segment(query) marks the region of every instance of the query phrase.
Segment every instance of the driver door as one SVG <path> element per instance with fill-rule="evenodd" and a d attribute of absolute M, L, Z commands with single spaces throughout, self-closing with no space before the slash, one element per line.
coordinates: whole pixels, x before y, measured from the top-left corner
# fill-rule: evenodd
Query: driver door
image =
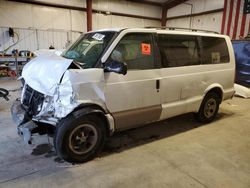
<path fill-rule="evenodd" d="M 106 89 L 105 94 L 106 104 L 108 109 L 114 118 L 117 130 L 122 130 L 134 127 L 143 124 L 159 120 L 162 109 L 160 101 L 160 71 L 155 60 L 154 44 L 153 39 L 153 34 L 149 33 L 129 33 L 124 35 L 122 39 L 118 43 L 108 59 L 108 61 L 117 61 L 127 63 L 128 70 L 126 75 L 119 74 L 111 72 L 106 72 L 105 75 Z"/>

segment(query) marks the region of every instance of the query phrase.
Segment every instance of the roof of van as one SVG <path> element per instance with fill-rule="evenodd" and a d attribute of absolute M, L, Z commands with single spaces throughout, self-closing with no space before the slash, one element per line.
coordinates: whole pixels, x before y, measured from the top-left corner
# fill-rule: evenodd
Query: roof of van
<path fill-rule="evenodd" d="M 219 32 L 205 30 L 195 29 L 184 28 L 174 27 L 146 27 L 144 28 L 111 28 L 103 29 L 92 31 L 90 32 L 101 32 L 110 31 L 119 32 L 123 30 L 140 31 L 145 31 L 161 33 L 170 33 L 177 34 L 194 35 L 217 36 L 226 36 L 218 33 Z"/>

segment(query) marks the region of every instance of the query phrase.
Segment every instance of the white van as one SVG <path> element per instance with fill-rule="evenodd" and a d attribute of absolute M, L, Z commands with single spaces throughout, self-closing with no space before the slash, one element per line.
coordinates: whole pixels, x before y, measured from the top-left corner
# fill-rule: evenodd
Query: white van
<path fill-rule="evenodd" d="M 207 123 L 212 121 L 215 117 L 221 102 L 232 97 L 234 92 L 235 59 L 231 42 L 228 36 L 207 32 L 187 31 L 172 29 L 144 28 L 140 29 L 110 29 L 91 32 L 84 34 L 60 56 L 52 54 L 43 55 L 34 59 L 25 66 L 22 75 L 25 82 L 20 100 L 15 101 L 12 110 L 13 118 L 18 126 L 18 133 L 23 136 L 26 143 L 31 143 L 31 134 L 36 133 L 44 134 L 46 133 L 54 135 L 54 145 L 58 155 L 66 161 L 75 162 L 82 162 L 92 159 L 101 150 L 106 138 L 115 132 L 125 130 L 185 113 L 194 113 L 197 120 Z"/>

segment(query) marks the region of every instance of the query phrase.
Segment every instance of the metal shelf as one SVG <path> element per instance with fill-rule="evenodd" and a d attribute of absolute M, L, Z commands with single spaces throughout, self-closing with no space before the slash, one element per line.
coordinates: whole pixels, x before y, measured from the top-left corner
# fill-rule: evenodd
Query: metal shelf
<path fill-rule="evenodd" d="M 16 79 L 19 75 L 20 77 L 20 72 L 21 72 L 23 67 L 26 63 L 32 59 L 32 57 L 26 57 L 14 56 L 8 57 L 10 56 L 0 56 L 0 69 L 2 68 L 6 68 L 10 70 L 15 71 L 16 77 L 14 77 L 4 76 L 0 77 L 0 80 Z M 12 69 L 9 69 L 10 68 Z"/>
<path fill-rule="evenodd" d="M 22 62 L 27 62 L 32 58 L 28 57 L 18 57 L 20 56 L 16 57 L 11 57 L 5 56 L 7 57 L 3 56 L 1 57 L 0 55 L 0 62 L 17 62 L 15 61 Z"/>

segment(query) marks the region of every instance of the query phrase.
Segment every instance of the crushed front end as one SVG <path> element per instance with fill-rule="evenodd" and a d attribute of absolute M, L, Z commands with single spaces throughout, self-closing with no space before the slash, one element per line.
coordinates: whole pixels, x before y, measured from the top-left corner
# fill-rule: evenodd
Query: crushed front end
<path fill-rule="evenodd" d="M 34 121 L 33 118 L 37 116 L 41 111 L 45 99 L 45 95 L 31 88 L 29 85 L 25 84 L 23 88 L 21 99 L 16 99 L 13 104 L 11 108 L 12 119 L 13 119 L 17 126 L 17 131 L 19 135 L 23 137 L 25 143 L 30 144 L 32 143 L 32 134 L 36 133 L 43 134 L 48 133 L 52 133 L 54 128 L 52 124 L 43 123 L 38 121 Z"/>
<path fill-rule="evenodd" d="M 36 133 L 42 134 L 54 132 L 61 119 L 65 118 L 79 106 L 94 104 L 106 110 L 104 91 L 104 71 L 100 68 L 95 68 L 95 63 L 101 56 L 102 49 L 93 61 L 92 55 L 97 51 L 92 47 L 87 49 L 88 53 L 79 53 L 83 55 L 82 59 L 73 58 L 72 54 L 77 54 L 78 45 L 78 41 L 76 45 L 66 51 L 64 55 L 59 56 L 53 53 L 39 56 L 33 59 L 23 67 L 22 78 L 24 82 L 21 98 L 16 100 L 13 105 L 11 110 L 13 119 L 17 125 L 18 133 L 23 136 L 26 143 L 31 143 L 31 134 Z M 90 41 L 95 41 L 94 44 L 105 49 L 105 46 L 100 45 L 100 41 L 96 39 L 94 33 L 92 33 L 80 38 L 87 43 Z M 115 33 L 111 32 L 110 37 L 104 38 L 109 41 Z"/>
<path fill-rule="evenodd" d="M 60 101 L 65 103 L 64 98 L 60 98 L 60 93 L 59 93 L 62 89 L 66 90 L 69 88 L 70 92 L 72 91 L 71 86 L 66 84 L 66 87 L 59 88 L 62 85 L 60 81 L 63 76 L 65 72 L 69 67 L 73 60 L 66 59 L 62 57 L 55 54 L 47 54 L 49 55 L 39 56 L 33 59 L 27 64 L 24 67 L 22 73 L 22 78 L 24 82 L 21 98 L 16 100 L 12 105 L 11 112 L 13 119 L 17 126 L 18 134 L 22 136 L 26 143 L 31 143 L 31 138 L 32 134 L 37 133 L 42 134 L 49 133 L 53 132 L 57 124 L 59 119 L 61 119 L 59 110 L 63 111 L 62 110 Z M 61 115 L 67 115 L 66 113 Z M 60 117 L 55 117 L 56 115 Z"/>
<path fill-rule="evenodd" d="M 56 84 L 54 91 L 54 95 L 50 96 L 42 93 L 34 89 L 30 86 L 28 84 L 24 84 L 22 92 L 21 98 L 16 100 L 13 104 L 11 110 L 12 117 L 17 126 L 17 131 L 19 135 L 23 137 L 25 143 L 32 144 L 32 134 L 36 133 L 41 134 L 53 134 L 59 121 L 64 117 L 68 115 L 78 104 L 74 99 L 73 91 L 70 83 L 68 82 L 64 83 Z"/>

